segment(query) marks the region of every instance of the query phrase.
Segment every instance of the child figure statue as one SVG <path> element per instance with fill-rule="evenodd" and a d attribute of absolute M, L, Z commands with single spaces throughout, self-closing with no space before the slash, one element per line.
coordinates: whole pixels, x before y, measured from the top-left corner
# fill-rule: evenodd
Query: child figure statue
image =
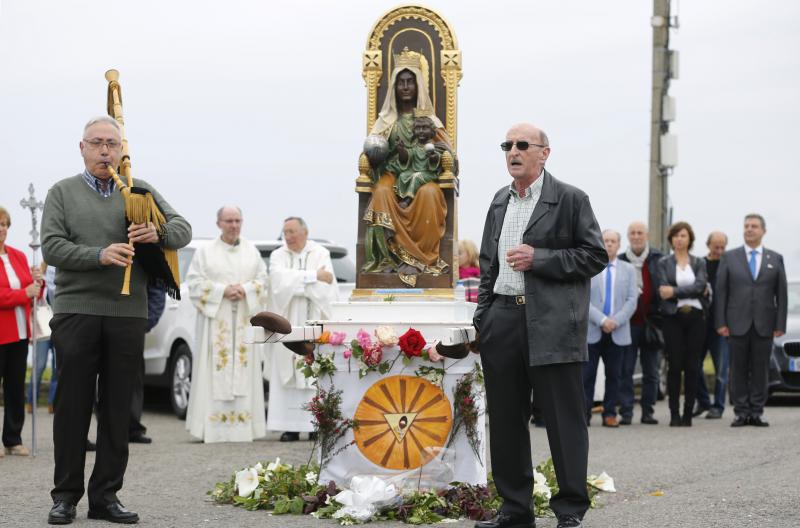
<path fill-rule="evenodd" d="M 435 135 L 435 124 L 429 117 L 421 116 L 414 119 L 413 128 L 414 141 L 408 148 L 401 141 L 397 146 L 397 157 L 394 163 L 395 167 L 389 167 L 397 176 L 394 190 L 399 199 L 399 206 L 404 209 L 408 207 L 414 198 L 418 189 L 423 185 L 437 179 L 441 170 L 441 155 L 436 146 L 431 142 Z"/>

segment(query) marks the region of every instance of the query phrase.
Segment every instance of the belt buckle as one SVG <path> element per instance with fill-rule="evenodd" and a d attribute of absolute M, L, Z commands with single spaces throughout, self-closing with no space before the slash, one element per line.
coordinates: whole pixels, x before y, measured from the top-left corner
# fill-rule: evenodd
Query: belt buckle
<path fill-rule="evenodd" d="M 684 305 L 680 307 L 679 310 L 682 313 L 687 314 L 691 312 L 692 308 L 690 305 Z"/>
<path fill-rule="evenodd" d="M 519 295 L 515 296 L 515 301 L 516 305 L 524 305 L 526 304 L 525 297 L 524 295 Z"/>

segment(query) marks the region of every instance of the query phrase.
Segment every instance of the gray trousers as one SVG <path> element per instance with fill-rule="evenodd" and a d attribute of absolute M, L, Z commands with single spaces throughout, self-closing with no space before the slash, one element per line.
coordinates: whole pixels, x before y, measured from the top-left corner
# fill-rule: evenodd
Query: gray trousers
<path fill-rule="evenodd" d="M 736 417 L 762 416 L 768 395 L 768 381 L 770 354 L 773 338 L 759 336 L 752 326 L 746 334 L 739 336 L 730 336 L 728 340 L 730 351 L 730 368 L 729 389 Z"/>

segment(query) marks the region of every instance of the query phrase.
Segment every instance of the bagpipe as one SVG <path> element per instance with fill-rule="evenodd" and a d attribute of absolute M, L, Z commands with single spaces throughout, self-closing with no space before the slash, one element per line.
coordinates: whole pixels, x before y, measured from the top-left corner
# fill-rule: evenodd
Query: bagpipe
<path fill-rule="evenodd" d="M 108 84 L 107 107 L 108 115 L 116 120 L 120 127 L 122 148 L 119 172 L 112 165 L 107 168 L 124 199 L 126 220 L 129 224 L 153 224 L 163 240 L 166 227 L 166 218 L 149 189 L 134 186 L 131 171 L 131 163 L 122 110 L 122 91 L 119 82 L 119 71 L 111 69 L 104 74 Z M 177 250 L 164 248 L 155 243 L 134 243 L 129 240 L 130 244 L 135 245 L 135 259 L 147 274 L 149 281 L 162 288 L 174 299 L 180 299 L 180 280 Z M 121 294 L 130 296 L 130 287 L 132 260 L 126 266 Z M 124 183 L 120 176 L 126 179 Z"/>

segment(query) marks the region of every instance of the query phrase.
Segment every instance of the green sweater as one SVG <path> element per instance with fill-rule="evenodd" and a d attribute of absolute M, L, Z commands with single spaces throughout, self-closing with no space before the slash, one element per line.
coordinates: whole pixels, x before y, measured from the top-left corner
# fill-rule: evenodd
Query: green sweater
<path fill-rule="evenodd" d="M 45 203 L 42 221 L 42 255 L 47 264 L 56 266 L 54 314 L 64 313 L 147 318 L 147 275 L 135 259 L 131 273 L 130 296 L 121 296 L 125 268 L 114 265 L 102 266 L 99 260 L 101 250 L 111 244 L 127 242 L 127 226 L 122 195 L 116 190 L 108 199 L 87 185 L 82 174 L 60 180 L 49 190 Z M 188 244 L 192 238 L 191 227 L 146 181 L 134 179 L 134 186 L 149 189 L 167 220 L 161 243 L 164 248 L 177 249 Z"/>

